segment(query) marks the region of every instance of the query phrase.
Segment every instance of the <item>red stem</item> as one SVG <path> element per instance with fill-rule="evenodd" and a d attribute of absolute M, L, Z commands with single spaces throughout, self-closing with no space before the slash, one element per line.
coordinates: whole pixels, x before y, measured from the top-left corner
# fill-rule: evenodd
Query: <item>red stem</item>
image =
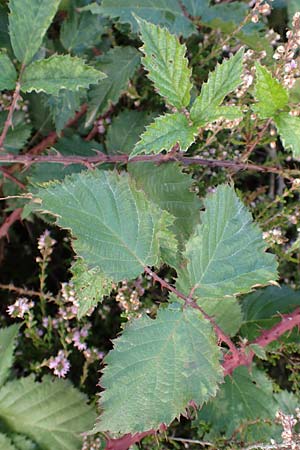
<path fill-rule="evenodd" d="M 0 239 L 3 237 L 7 237 L 8 240 L 8 231 L 11 226 L 17 221 L 20 220 L 22 211 L 22 208 L 17 208 L 8 216 L 6 218 L 3 223 L 0 227 Z"/>

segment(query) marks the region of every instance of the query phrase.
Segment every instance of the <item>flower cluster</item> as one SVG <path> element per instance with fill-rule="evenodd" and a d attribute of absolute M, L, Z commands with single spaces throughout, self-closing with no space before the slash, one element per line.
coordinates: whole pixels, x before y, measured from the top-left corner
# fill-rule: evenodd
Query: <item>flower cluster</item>
<path fill-rule="evenodd" d="M 265 16 L 269 15 L 271 12 L 271 5 L 263 0 L 255 0 L 250 2 L 250 7 L 254 7 L 253 8 L 251 12 L 251 20 L 253 23 L 257 23 L 260 19 L 259 15 Z"/>
<path fill-rule="evenodd" d="M 299 421 L 300 424 L 300 409 L 296 407 L 296 417 L 293 415 L 289 415 L 285 414 L 281 411 L 277 411 L 276 417 L 277 421 L 282 425 L 283 429 L 281 434 L 282 440 L 282 446 L 287 449 L 296 450 L 300 448 L 300 434 L 296 434 L 295 427 Z"/>
<path fill-rule="evenodd" d="M 14 318 L 24 318 L 25 314 L 29 312 L 32 307 L 33 309 L 34 303 L 34 302 L 30 300 L 25 297 L 21 297 L 16 300 L 14 304 L 8 306 L 7 311 L 10 316 Z"/>
<path fill-rule="evenodd" d="M 70 369 L 70 363 L 67 358 L 65 352 L 62 350 L 60 350 L 57 355 L 56 357 L 51 357 L 48 361 L 46 365 L 52 370 L 53 370 L 54 375 L 58 376 L 60 378 L 64 378 L 69 371 Z"/>
<path fill-rule="evenodd" d="M 292 30 L 287 31 L 286 35 L 287 37 L 287 42 L 283 44 L 279 45 L 274 53 L 273 58 L 278 61 L 280 70 L 282 70 L 282 77 L 284 86 L 290 89 L 294 86 L 296 79 L 300 76 L 299 57 L 296 57 L 296 55 L 300 45 L 300 12 L 298 12 L 293 16 L 292 26 Z"/>
<path fill-rule="evenodd" d="M 283 235 L 282 230 L 279 228 L 275 228 L 268 231 L 263 232 L 263 239 L 264 239 L 270 244 L 276 244 L 280 245 L 286 242 L 287 240 Z"/>
<path fill-rule="evenodd" d="M 116 301 L 120 304 L 121 309 L 128 313 L 136 311 L 140 309 L 141 304 L 139 299 L 143 295 L 145 290 L 142 286 L 140 277 L 135 282 L 129 284 L 125 279 L 122 283 L 121 287 L 119 287 L 116 297 Z"/>

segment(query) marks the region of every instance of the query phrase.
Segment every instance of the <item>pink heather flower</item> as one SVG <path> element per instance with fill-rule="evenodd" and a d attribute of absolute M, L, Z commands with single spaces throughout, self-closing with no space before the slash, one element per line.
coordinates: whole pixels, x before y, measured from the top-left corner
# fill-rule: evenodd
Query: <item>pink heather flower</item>
<path fill-rule="evenodd" d="M 58 376 L 60 378 L 64 378 L 70 369 L 70 364 L 68 360 L 65 355 L 64 351 L 60 350 L 57 355 L 56 357 L 51 357 L 48 363 L 48 367 L 53 370 L 54 375 Z"/>
<path fill-rule="evenodd" d="M 46 229 L 44 233 L 39 237 L 38 242 L 38 249 L 41 251 L 45 249 L 51 248 L 56 242 L 56 240 L 52 239 L 50 235 L 50 231 Z"/>
<path fill-rule="evenodd" d="M 8 306 L 7 311 L 10 316 L 16 318 L 24 318 L 25 313 L 27 313 L 34 305 L 33 301 L 29 301 L 26 297 L 19 297 L 13 305 Z"/>
<path fill-rule="evenodd" d="M 72 339 L 74 347 L 78 348 L 78 350 L 83 351 L 87 349 L 87 345 L 85 342 L 86 337 L 88 336 L 88 330 L 90 327 L 86 325 L 81 329 L 76 329 L 73 331 L 73 335 Z"/>

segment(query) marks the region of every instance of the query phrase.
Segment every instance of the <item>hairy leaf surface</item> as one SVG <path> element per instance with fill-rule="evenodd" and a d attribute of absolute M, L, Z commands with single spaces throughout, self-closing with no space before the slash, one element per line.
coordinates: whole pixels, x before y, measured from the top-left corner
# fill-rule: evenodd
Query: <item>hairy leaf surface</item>
<path fill-rule="evenodd" d="M 143 65 L 148 72 L 147 76 L 154 84 L 154 86 L 161 96 L 165 97 L 167 103 L 178 108 L 182 108 L 188 106 L 190 102 L 190 93 L 192 86 L 190 79 L 191 77 L 191 70 L 188 66 L 188 60 L 185 55 L 187 50 L 185 45 L 180 43 L 177 37 L 173 35 L 165 28 L 161 28 L 146 21 L 136 17 L 139 24 L 142 40 L 144 44 L 141 50 L 145 55 L 142 60 Z"/>
<path fill-rule="evenodd" d="M 186 151 L 195 140 L 195 137 L 197 133 L 197 129 L 189 124 L 188 120 L 184 114 L 178 113 L 168 114 L 156 118 L 153 123 L 146 127 L 146 131 L 142 134 L 141 139 L 135 146 L 131 154 L 132 157 L 142 153 L 145 154 L 152 154 L 150 153 L 158 154 L 163 150 L 170 151 L 178 143 L 181 150 Z"/>
<path fill-rule="evenodd" d="M 0 74 L 0 91 L 5 90 L 12 90 L 16 87 L 17 73 L 15 67 L 6 53 L 0 51 L 0 65 L 1 69 Z"/>
<path fill-rule="evenodd" d="M 172 0 L 103 0 L 101 5 L 93 3 L 85 8 L 96 14 L 102 14 L 113 19 L 118 19 L 118 22 L 130 24 L 133 31 L 137 33 L 138 29 L 137 23 L 134 18 L 134 14 L 156 25 L 164 26 L 169 29 L 170 32 L 177 34 L 181 34 L 186 37 L 196 31 L 196 28 L 192 22 L 183 15 L 179 2 Z"/>
<path fill-rule="evenodd" d="M 252 217 L 235 193 L 233 188 L 227 185 L 220 185 L 214 193 L 207 196 L 205 200 L 205 212 L 201 214 L 201 224 L 197 228 L 195 235 L 191 237 L 187 244 L 185 255 L 187 260 L 188 282 L 190 289 L 194 289 L 195 295 L 204 298 L 220 298 L 250 291 L 255 284 L 266 284 L 277 278 L 277 265 L 274 255 L 265 252 L 266 246 L 261 233 L 257 225 L 253 223 Z"/>
<path fill-rule="evenodd" d="M 174 418 L 184 413 L 189 401 L 194 400 L 197 404 L 201 405 L 210 397 L 216 394 L 218 383 L 222 381 L 222 372 L 219 360 L 220 354 L 211 325 L 203 317 L 199 312 L 192 309 L 187 309 L 180 311 L 162 309 L 158 313 L 157 318 L 153 320 L 146 316 L 131 322 L 120 337 L 114 341 L 114 348 L 105 359 L 107 366 L 101 379 L 101 384 L 105 389 L 100 402 L 101 407 L 104 411 L 95 427 L 93 432 L 110 430 L 111 432 L 132 433 L 147 430 L 152 428 L 157 429 L 161 423 L 169 424 Z"/>
<path fill-rule="evenodd" d="M 77 91 L 81 88 L 87 88 L 92 84 L 96 84 L 101 80 L 106 77 L 106 75 L 90 66 L 86 65 L 84 61 L 76 57 L 72 57 L 69 55 L 54 55 L 49 58 L 42 60 L 35 61 L 25 69 L 22 78 L 21 88 L 23 92 L 30 92 L 34 91 L 39 92 L 43 92 L 54 95 L 58 95 L 62 88 L 71 91 Z"/>
<path fill-rule="evenodd" d="M 283 108 L 287 105 L 288 101 L 288 94 L 287 90 L 283 87 L 279 81 L 275 79 L 269 71 L 258 63 L 256 63 L 256 80 L 254 94 L 255 97 L 258 102 L 252 108 L 259 116 L 260 118 L 264 119 L 272 117 L 276 114 L 277 111 Z"/>
<path fill-rule="evenodd" d="M 3 385 L 8 377 L 13 361 L 13 355 L 16 343 L 16 339 L 19 329 L 19 325 L 15 324 L 5 328 L 0 329 L 0 387 Z"/>
<path fill-rule="evenodd" d="M 289 113 L 280 113 L 275 118 L 275 123 L 282 142 L 284 147 L 288 149 L 292 150 L 294 158 L 300 158 L 300 117 L 291 116 Z"/>
<path fill-rule="evenodd" d="M 196 225 L 199 221 L 199 212 L 201 205 L 199 198 L 191 190 L 193 180 L 188 174 L 183 173 L 179 165 L 175 163 L 164 164 L 157 166 L 150 162 L 144 162 L 130 164 L 128 169 L 130 174 L 134 177 L 139 188 L 143 189 L 150 199 L 162 209 L 167 210 L 175 219 L 173 230 L 181 241 L 185 239 L 194 231 Z"/>
<path fill-rule="evenodd" d="M 62 380 L 57 380 L 53 381 L 50 377 L 44 377 L 42 382 L 35 382 L 32 376 L 9 382 L 0 390 L 0 415 L 11 431 L 25 434 L 35 441 L 40 447 L 46 450 L 72 450 L 81 449 L 81 440 L 80 434 L 92 425 L 95 415 L 91 407 L 87 406 L 85 396 L 73 387 L 68 381 Z"/>
<path fill-rule="evenodd" d="M 269 419 L 273 420 L 278 406 L 273 394 L 272 383 L 265 374 L 257 369 L 252 368 L 252 375 L 246 367 L 238 367 L 234 372 L 232 376 L 226 376 L 224 385 L 222 384 L 216 398 L 212 400 L 199 411 L 199 421 L 204 420 L 208 422 L 212 425 L 210 435 L 212 438 L 224 433 L 225 437 L 230 438 L 236 429 L 237 431 L 240 426 L 248 422 L 261 420 L 263 437 L 259 433 L 260 429 L 258 425 L 255 426 L 255 431 L 251 438 L 251 426 L 249 423 L 249 431 L 247 426 L 241 427 L 239 436 L 243 438 L 247 434 L 247 441 L 259 440 L 259 438 L 269 438 L 263 419 Z"/>
<path fill-rule="evenodd" d="M 9 21 L 9 31 L 12 45 L 16 58 L 25 65 L 31 62 L 33 57 L 39 49 L 42 43 L 43 38 L 53 19 L 59 6 L 60 0 L 10 0 L 9 5 L 10 10 Z"/>
<path fill-rule="evenodd" d="M 216 69 L 210 74 L 207 82 L 203 84 L 200 95 L 196 99 L 191 109 L 191 119 L 199 126 L 203 126 L 208 123 L 214 121 L 219 117 L 229 114 L 229 106 L 227 111 L 223 109 L 219 110 L 219 107 L 226 96 L 237 88 L 241 83 L 241 78 L 243 66 L 243 56 L 244 52 L 242 48 L 234 56 L 218 65 Z M 235 107 L 235 114 L 237 112 Z"/>
<path fill-rule="evenodd" d="M 91 88 L 89 92 L 89 107 L 86 122 L 86 126 L 90 126 L 94 121 L 97 115 L 101 114 L 110 107 L 111 104 L 117 103 L 121 95 L 127 89 L 128 83 L 140 62 L 140 58 L 136 49 L 132 47 L 115 47 L 98 59 L 97 69 L 98 68 L 108 76 L 99 85 Z"/>
<path fill-rule="evenodd" d="M 137 190 L 135 185 L 126 174 L 119 176 L 115 173 L 103 171 L 96 171 L 68 177 L 63 183 L 51 184 L 38 192 L 35 196 L 42 201 L 42 206 L 37 208 L 52 213 L 57 216 L 57 222 L 61 227 L 70 229 L 75 237 L 74 248 L 85 261 L 89 268 L 99 267 L 106 276 L 116 282 L 125 279 L 131 279 L 143 272 L 145 265 L 154 266 L 159 264 L 161 253 L 161 244 L 166 248 L 166 236 L 167 234 L 172 249 L 174 242 L 174 235 L 167 229 L 174 221 L 166 211 L 162 211 L 148 200 L 144 193 Z"/>

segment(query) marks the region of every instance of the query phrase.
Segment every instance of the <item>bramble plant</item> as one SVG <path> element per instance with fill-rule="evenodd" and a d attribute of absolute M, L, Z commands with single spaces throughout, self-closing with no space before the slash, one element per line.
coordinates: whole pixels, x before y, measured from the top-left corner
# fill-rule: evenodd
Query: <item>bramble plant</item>
<path fill-rule="evenodd" d="M 0 450 L 51 450 L 100 449 L 157 448 L 240 448 L 297 449 L 300 444 L 299 378 L 300 276 L 300 212 L 299 203 L 300 181 L 300 0 L 282 3 L 269 1 L 151 0 L 12 0 L 0 2 L 0 124 L 0 179 L 3 221 L 0 227 L 0 261 L 9 260 L 0 283 L 3 300 L 0 322 Z"/>

